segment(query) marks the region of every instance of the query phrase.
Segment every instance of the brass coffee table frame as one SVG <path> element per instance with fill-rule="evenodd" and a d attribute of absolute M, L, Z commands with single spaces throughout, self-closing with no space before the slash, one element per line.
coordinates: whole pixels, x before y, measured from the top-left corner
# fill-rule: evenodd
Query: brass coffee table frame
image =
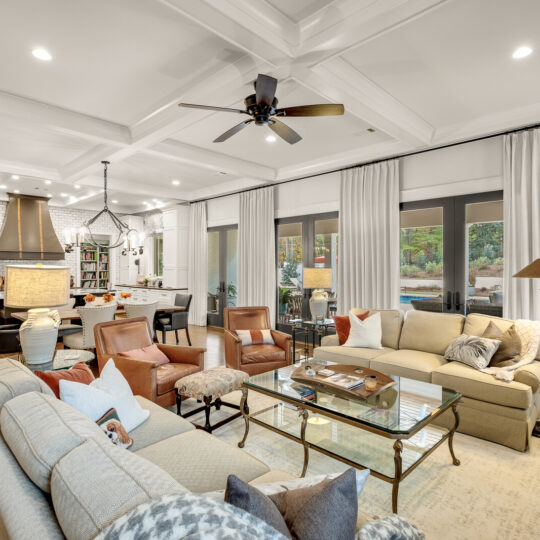
<path fill-rule="evenodd" d="M 240 407 L 245 423 L 245 431 L 242 439 L 238 444 L 239 448 L 243 448 L 249 432 L 249 425 L 250 421 L 297 442 L 303 445 L 304 453 L 304 459 L 301 477 L 305 476 L 309 461 L 309 449 L 311 448 L 328 456 L 361 470 L 369 468 L 346 458 L 306 440 L 306 428 L 310 412 L 363 429 L 389 439 L 396 439 L 393 446 L 394 452 L 394 468 L 395 472 L 393 477 L 371 470 L 370 474 L 382 480 L 392 484 L 392 513 L 398 513 L 398 502 L 399 484 L 419 465 L 440 446 L 447 440 L 453 464 L 459 466 L 460 462 L 455 455 L 453 447 L 453 437 L 459 425 L 459 417 L 457 406 L 462 397 L 459 393 L 442 406 L 434 410 L 430 416 L 418 424 L 412 431 L 407 433 L 399 432 L 392 433 L 352 419 L 344 417 L 331 411 L 320 408 L 316 408 L 305 402 L 299 410 L 299 415 L 302 419 L 299 437 L 283 431 L 260 420 L 256 416 L 280 405 L 275 404 L 265 409 L 250 414 L 244 406 L 247 401 L 249 389 L 298 407 L 298 401 L 289 398 L 285 395 L 279 394 L 257 387 L 247 386 L 244 381 L 242 389 L 242 396 Z M 455 419 L 454 426 L 446 433 L 414 463 L 403 473 L 402 467 L 402 459 L 403 441 L 411 438 L 417 433 L 429 425 L 438 417 L 451 408 Z"/>

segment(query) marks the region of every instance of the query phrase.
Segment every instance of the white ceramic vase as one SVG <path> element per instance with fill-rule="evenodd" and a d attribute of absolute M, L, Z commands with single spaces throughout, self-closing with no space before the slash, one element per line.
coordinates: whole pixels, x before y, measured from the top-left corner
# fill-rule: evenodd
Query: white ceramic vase
<path fill-rule="evenodd" d="M 312 318 L 312 320 L 316 320 L 318 318 L 326 319 L 327 307 L 328 303 L 327 301 L 328 297 L 328 293 L 325 291 L 320 289 L 316 289 L 312 291 L 312 295 L 309 301 L 309 305 Z"/>
<path fill-rule="evenodd" d="M 37 365 L 47 363 L 52 361 L 55 351 L 60 321 L 58 311 L 47 308 L 38 308 L 28 310 L 28 319 L 20 326 L 20 337 L 22 349 L 27 364 L 32 365 Z"/>

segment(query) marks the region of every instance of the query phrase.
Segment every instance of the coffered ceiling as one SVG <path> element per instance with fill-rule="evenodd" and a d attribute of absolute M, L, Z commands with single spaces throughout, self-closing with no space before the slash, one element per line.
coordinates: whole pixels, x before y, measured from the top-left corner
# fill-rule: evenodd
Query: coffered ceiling
<path fill-rule="evenodd" d="M 100 160 L 110 160 L 109 185 L 118 210 L 133 212 L 284 180 L 390 155 L 540 122 L 540 35 L 537 29 L 540 7 L 538 0 L 283 0 L 60 0 L 12 2 L 0 0 L 0 183 L 0 197 L 11 190 L 52 195 L 51 204 L 97 209 L 101 205 L 102 171 Z M 285 119 L 304 139 L 292 147 L 282 140 L 267 142 L 268 128 L 252 125 L 222 144 L 211 141 L 239 121 L 236 115 L 178 108 L 180 101 L 240 108 L 258 73 L 269 74 L 279 79 L 277 95 L 281 106 L 335 102 L 345 103 L 344 117 Z M 534 50 L 530 56 L 514 61 L 512 51 L 525 44 Z M 53 56 L 49 62 L 34 58 L 31 51 L 42 46 Z"/>

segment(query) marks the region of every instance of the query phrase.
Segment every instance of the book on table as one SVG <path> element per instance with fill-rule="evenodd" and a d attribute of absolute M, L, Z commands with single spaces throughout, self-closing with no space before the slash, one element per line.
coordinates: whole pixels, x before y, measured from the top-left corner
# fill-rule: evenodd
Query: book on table
<path fill-rule="evenodd" d="M 364 378 L 360 377 L 356 377 L 351 375 L 345 374 L 337 374 L 327 378 L 326 381 L 338 386 L 349 390 L 358 387 L 364 383 Z"/>

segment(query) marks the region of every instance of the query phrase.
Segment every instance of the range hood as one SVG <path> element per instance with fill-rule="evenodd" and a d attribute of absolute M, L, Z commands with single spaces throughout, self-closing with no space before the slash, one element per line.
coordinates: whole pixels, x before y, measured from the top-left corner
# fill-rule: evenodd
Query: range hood
<path fill-rule="evenodd" d="M 59 260 L 65 258 L 64 250 L 55 233 L 49 212 L 48 199 L 44 197 L 8 193 L 9 199 L 5 217 L 0 236 L 0 259 L 15 260 Z"/>

